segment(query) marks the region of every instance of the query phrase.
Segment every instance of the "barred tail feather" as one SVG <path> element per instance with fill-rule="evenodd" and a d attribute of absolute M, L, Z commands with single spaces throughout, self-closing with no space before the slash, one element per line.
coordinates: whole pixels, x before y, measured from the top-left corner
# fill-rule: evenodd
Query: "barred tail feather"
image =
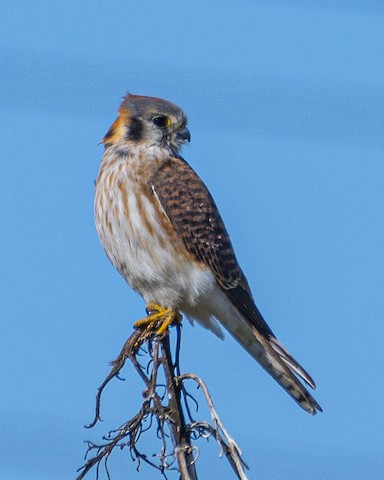
<path fill-rule="evenodd" d="M 255 328 L 252 328 L 256 340 L 251 345 L 243 343 L 239 337 L 235 336 L 242 345 L 263 367 L 303 409 L 313 415 L 322 410 L 320 406 L 310 393 L 295 375 L 297 375 L 313 388 L 316 387 L 314 381 L 309 375 L 287 351 L 275 337 L 265 338 L 258 333 Z"/>
<path fill-rule="evenodd" d="M 250 323 L 246 317 L 226 299 L 221 295 L 217 295 L 215 299 L 215 316 L 219 321 L 227 330 L 260 365 L 265 369 L 298 404 L 302 408 L 313 415 L 322 410 L 320 406 L 296 376 L 296 375 L 308 384 L 311 388 L 316 388 L 315 383 L 311 377 L 300 365 L 277 339 L 271 334 L 261 333 L 256 326 Z"/>
<path fill-rule="evenodd" d="M 302 408 L 312 415 L 323 410 L 301 382 L 297 379 L 296 374 L 314 388 L 315 385 L 312 379 L 298 363 L 274 337 L 266 338 L 259 334 L 255 328 L 247 326 L 245 328 L 253 331 L 254 340 L 251 343 L 247 334 L 244 338 L 244 329 L 229 330 L 231 334 L 245 349 L 282 387 L 298 404 Z"/>
<path fill-rule="evenodd" d="M 269 340 L 270 345 L 276 352 L 285 365 L 298 376 L 309 385 L 312 389 L 316 389 L 316 384 L 312 378 L 303 368 L 292 356 L 280 342 L 274 337 L 270 337 Z"/>

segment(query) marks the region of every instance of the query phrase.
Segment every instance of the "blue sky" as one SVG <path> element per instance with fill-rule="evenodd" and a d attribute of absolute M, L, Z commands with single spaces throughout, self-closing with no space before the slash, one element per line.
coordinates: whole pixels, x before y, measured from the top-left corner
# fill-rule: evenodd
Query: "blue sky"
<path fill-rule="evenodd" d="M 96 440 L 136 411 L 142 387 L 130 369 L 125 370 L 126 383 L 114 382 L 106 393 L 103 408 L 104 422 L 91 432 L 82 428 L 92 417 L 96 389 L 109 370 L 108 361 L 114 358 L 132 329 L 132 322 L 144 315 L 144 305 L 111 267 L 98 243 L 93 223 L 93 185 L 102 151 L 98 143 L 114 119 L 119 100 L 127 92 L 164 97 L 183 107 L 190 119 L 192 143 L 184 148 L 184 156 L 207 183 L 219 206 L 258 305 L 277 336 L 314 377 L 318 385 L 316 397 L 325 412 L 313 418 L 301 410 L 230 337 L 222 343 L 210 333 L 184 323 L 182 368 L 206 379 L 224 424 L 242 448 L 251 479 L 313 480 L 378 478 L 384 467 L 383 373 L 384 249 L 384 156 L 384 8 L 381 2 L 202 0 L 82 2 L 60 2 L 41 1 L 3 2 L 0 23 L 0 116 L 3 155 L 0 163 L 1 217 L 1 328 L 0 477 L 12 480 L 70 479 L 82 463 L 86 439 Z M 224 459 L 219 459 L 217 445 L 200 443 L 199 478 L 234 478 Z M 140 476 L 125 452 L 116 454 L 110 461 L 112 478 L 159 478 L 158 473 L 143 465 Z"/>

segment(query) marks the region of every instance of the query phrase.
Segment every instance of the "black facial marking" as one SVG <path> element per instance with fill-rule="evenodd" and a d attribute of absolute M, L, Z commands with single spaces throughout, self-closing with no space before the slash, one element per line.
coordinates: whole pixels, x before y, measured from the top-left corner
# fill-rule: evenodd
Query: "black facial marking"
<path fill-rule="evenodd" d="M 126 137 L 128 139 L 126 140 L 140 141 L 142 137 L 143 129 L 143 125 L 141 120 L 137 118 L 133 117 L 131 120 L 130 126 Z"/>
<path fill-rule="evenodd" d="M 127 153 L 126 149 L 124 148 L 118 148 L 115 150 L 115 154 L 119 157 L 122 158 L 120 157 L 125 157 Z"/>
<path fill-rule="evenodd" d="M 114 130 L 112 126 L 105 135 L 104 138 L 104 140 L 109 140 L 107 139 L 111 138 L 114 133 Z"/>

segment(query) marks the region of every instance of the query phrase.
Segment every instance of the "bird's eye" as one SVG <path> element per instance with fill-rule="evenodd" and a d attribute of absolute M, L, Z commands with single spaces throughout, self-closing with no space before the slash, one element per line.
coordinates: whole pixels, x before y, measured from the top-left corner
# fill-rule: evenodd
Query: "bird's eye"
<path fill-rule="evenodd" d="M 162 128 L 165 127 L 169 126 L 171 122 L 169 118 L 170 117 L 162 116 L 156 116 L 158 117 L 154 117 L 153 120 L 152 120 L 155 125 Z"/>

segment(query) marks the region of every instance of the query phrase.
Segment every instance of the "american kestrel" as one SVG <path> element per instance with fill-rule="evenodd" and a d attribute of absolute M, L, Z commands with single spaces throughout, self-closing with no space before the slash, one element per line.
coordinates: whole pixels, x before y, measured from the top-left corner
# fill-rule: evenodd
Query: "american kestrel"
<path fill-rule="evenodd" d="M 215 203 L 205 184 L 179 153 L 182 145 L 190 139 L 186 115 L 179 107 L 163 99 L 128 94 L 120 105 L 117 118 L 102 140 L 105 150 L 102 158 L 95 191 L 95 220 L 98 236 L 110 261 L 133 289 L 141 294 L 152 314 L 148 318 L 165 318 L 164 326 L 158 330 L 163 332 L 171 322 L 179 319 L 179 311 L 223 338 L 220 324 L 240 343 L 304 410 L 314 414 L 322 409 L 297 377 L 314 389 L 316 383 L 276 338 L 256 306 L 246 278 L 237 261 L 230 239 Z M 135 324 L 140 326 L 143 320 Z"/>

